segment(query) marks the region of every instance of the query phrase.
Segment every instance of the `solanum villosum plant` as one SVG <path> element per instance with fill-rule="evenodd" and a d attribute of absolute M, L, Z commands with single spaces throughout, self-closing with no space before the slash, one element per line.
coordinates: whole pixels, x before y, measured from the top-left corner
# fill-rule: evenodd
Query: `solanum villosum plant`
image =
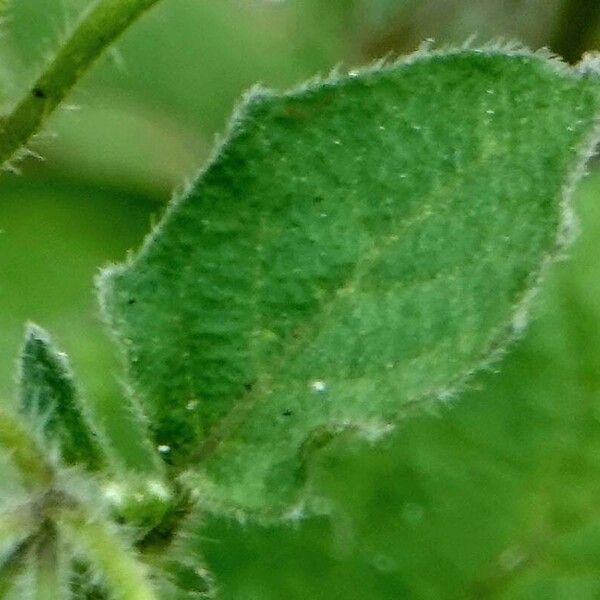
<path fill-rule="evenodd" d="M 344 429 L 375 441 L 414 411 L 457 395 L 472 374 L 498 358 L 526 325 L 528 305 L 549 264 L 561 254 L 573 231 L 569 197 L 597 141 L 600 106 L 600 78 L 592 57 L 574 69 L 543 53 L 492 46 L 419 52 L 405 59 L 313 81 L 283 94 L 257 88 L 246 95 L 207 166 L 186 192 L 176 197 L 139 252 L 103 271 L 96 284 L 107 326 L 121 350 L 128 383 L 122 394 L 134 428 L 146 434 L 147 471 L 129 471 L 113 450 L 109 433 L 93 419 L 78 391 L 67 360 L 41 328 L 28 325 L 19 364 L 19 395 L 0 408 L 0 447 L 20 474 L 21 490 L 4 496 L 0 520 L 0 598 L 97 598 L 128 600 L 212 598 L 218 594 L 192 539 L 202 515 L 209 513 L 237 518 L 292 519 L 314 511 L 309 476 L 311 456 Z M 28 95 L 0 121 L 0 158 L 12 162 L 96 56 L 153 0 L 102 0 L 87 13 Z"/>

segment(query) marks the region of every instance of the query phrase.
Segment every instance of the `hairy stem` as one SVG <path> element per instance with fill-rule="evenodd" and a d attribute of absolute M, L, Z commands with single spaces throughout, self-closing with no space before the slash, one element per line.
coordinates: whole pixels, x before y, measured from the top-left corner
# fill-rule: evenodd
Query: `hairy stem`
<path fill-rule="evenodd" d="M 43 526 L 37 541 L 35 561 L 35 600 L 55 600 L 64 597 L 61 576 L 57 531 L 52 522 L 48 521 Z"/>
<path fill-rule="evenodd" d="M 148 579 L 144 565 L 138 560 L 133 549 L 128 546 L 115 530 L 111 523 L 92 518 L 76 510 L 61 511 L 59 518 L 61 529 L 66 537 L 92 567 L 96 572 L 100 574 L 111 598 L 117 598 L 121 600 L 159 600 Z"/>
<path fill-rule="evenodd" d="M 0 119 L 0 166 L 11 159 L 19 149 L 26 145 L 31 138 L 40 128 L 49 115 L 54 111 L 75 84 L 102 53 L 119 35 L 143 13 L 159 1 L 157 0 L 98 0 L 83 14 L 73 32 L 27 94 L 21 100 L 10 114 Z"/>
<path fill-rule="evenodd" d="M 0 446 L 9 452 L 13 462 L 22 476 L 24 484 L 29 487 L 50 487 L 54 476 L 53 466 L 46 460 L 44 452 L 35 438 L 21 420 L 8 411 L 0 409 Z"/>

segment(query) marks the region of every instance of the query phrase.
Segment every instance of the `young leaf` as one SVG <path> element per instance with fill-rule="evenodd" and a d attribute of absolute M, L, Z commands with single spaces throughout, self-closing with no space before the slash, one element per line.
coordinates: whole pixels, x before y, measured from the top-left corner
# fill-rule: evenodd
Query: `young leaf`
<path fill-rule="evenodd" d="M 73 562 L 70 584 L 70 591 L 71 597 L 77 600 L 83 599 L 88 600 L 108 600 L 109 597 L 103 588 L 101 578 L 95 575 L 94 569 L 86 563 L 80 560 L 77 560 Z"/>
<path fill-rule="evenodd" d="M 139 560 L 132 549 L 122 536 L 120 531 L 111 523 L 89 514 L 84 514 L 76 510 L 62 510 L 58 518 L 59 529 L 76 554 L 89 565 L 90 571 L 95 573 L 102 583 L 109 600 L 157 600 L 158 598 L 148 576 L 146 566 Z"/>
<path fill-rule="evenodd" d="M 47 334 L 37 326 L 31 325 L 27 328 L 26 337 L 20 359 L 20 385 L 19 389 L 20 409 L 37 425 L 41 425 L 46 439 L 59 442 L 64 461 L 68 464 L 84 464 L 93 470 L 100 464 L 100 454 L 97 443 L 84 417 L 71 372 L 66 356 L 56 350 Z"/>
<path fill-rule="evenodd" d="M 203 516 L 193 509 L 177 526 L 178 533 L 168 546 L 168 552 L 165 552 L 158 539 L 158 546 L 145 553 L 146 558 L 153 564 L 156 570 L 164 574 L 161 592 L 161 597 L 177 600 L 213 600 L 218 597 L 217 589 L 212 575 L 208 569 L 203 556 L 202 549 L 204 541 L 198 533 L 199 526 Z"/>
<path fill-rule="evenodd" d="M 0 557 L 0 598 L 7 598 L 16 585 L 16 581 L 25 569 L 27 565 L 27 559 L 36 538 L 32 535 L 18 542 L 5 556 Z"/>
<path fill-rule="evenodd" d="M 47 449 L 42 447 L 36 437 L 22 419 L 17 417 L 10 411 L 4 410 L 0 405 L 0 448 L 8 453 L 21 478 L 23 485 L 28 489 L 33 490 L 46 489 L 51 486 L 55 476 L 54 466 L 51 461 L 47 460 Z"/>
<path fill-rule="evenodd" d="M 212 576 L 207 569 L 202 557 L 197 548 L 189 550 L 188 557 L 163 561 L 160 567 L 165 576 L 165 580 L 162 584 L 161 598 L 177 600 L 213 600 L 218 597 Z M 169 555 L 173 554 L 174 550 L 170 548 Z"/>
<path fill-rule="evenodd" d="M 111 326 L 125 352 L 134 389 L 140 394 L 153 423 L 156 442 L 178 468 L 197 460 L 202 502 L 216 510 L 281 511 L 295 496 L 308 456 L 338 431 L 349 427 L 373 438 L 383 433 L 409 408 L 452 395 L 470 374 L 497 356 L 524 326 L 526 304 L 545 267 L 567 239 L 569 216 L 567 196 L 595 142 L 600 93 L 597 74 L 572 69 L 553 59 L 521 51 L 487 48 L 417 54 L 403 61 L 313 83 L 283 95 L 257 90 L 247 97 L 218 153 L 190 191 L 175 201 L 139 253 L 125 264 L 108 270 L 100 282 L 102 303 Z"/>

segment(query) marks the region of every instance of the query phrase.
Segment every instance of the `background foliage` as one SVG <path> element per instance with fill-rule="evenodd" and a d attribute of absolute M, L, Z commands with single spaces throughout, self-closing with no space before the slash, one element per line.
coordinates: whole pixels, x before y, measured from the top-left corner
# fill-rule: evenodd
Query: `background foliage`
<path fill-rule="evenodd" d="M 538 317 L 526 337 L 502 365 L 502 374 L 488 373 L 477 378 L 466 397 L 436 415 L 427 414 L 406 423 L 393 437 L 375 447 L 342 440 L 322 455 L 316 476 L 321 494 L 337 507 L 332 517 L 299 522 L 294 530 L 208 520 L 202 530 L 203 545 L 227 599 L 540 598 L 597 598 L 600 590 L 596 575 L 600 563 L 600 267 L 595 257 L 600 250 L 600 174 L 592 174 L 576 198 L 583 233 L 572 252 L 572 260 L 556 267 L 537 304 Z M 27 177 L 1 176 L 0 188 L 0 394 L 14 396 L 14 363 L 26 319 L 43 324 L 67 353 L 97 410 L 118 429 L 119 368 L 112 348 L 99 322 L 91 281 L 98 266 L 120 259 L 128 248 L 135 248 L 175 186 L 198 169 L 241 91 L 256 81 L 275 87 L 287 86 L 338 64 L 361 64 L 384 54 L 411 51 L 423 38 L 460 42 L 475 32 L 481 41 L 496 36 L 519 39 L 532 46 L 549 45 L 572 60 L 600 43 L 600 11 L 596 2 L 557 0 L 421 0 L 286 0 L 282 2 L 251 0 L 166 0 L 134 27 L 70 99 L 80 109 L 62 111 L 49 128 L 57 137 L 44 136 L 34 146 L 47 160 L 22 163 Z M 17 76 L 4 86 L 4 102 L 18 95 L 85 3 L 81 0 L 30 0 L 11 4 L 2 44 L 2 71 L 17 69 Z"/>

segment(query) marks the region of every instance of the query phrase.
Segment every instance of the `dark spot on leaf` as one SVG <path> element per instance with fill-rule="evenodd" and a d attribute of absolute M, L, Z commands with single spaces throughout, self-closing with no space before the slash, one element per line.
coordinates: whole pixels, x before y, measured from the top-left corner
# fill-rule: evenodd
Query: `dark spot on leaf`
<path fill-rule="evenodd" d="M 32 95 L 37 98 L 44 99 L 47 97 L 45 91 L 41 88 L 37 87 L 34 87 L 32 91 Z"/>
<path fill-rule="evenodd" d="M 250 382 L 244 384 L 244 388 L 246 392 L 250 392 L 253 388 L 253 386 L 254 384 Z"/>
<path fill-rule="evenodd" d="M 293 415 L 293 411 L 289 409 L 287 409 L 283 411 L 282 416 L 288 417 Z"/>
<path fill-rule="evenodd" d="M 133 305 L 138 301 L 134 298 L 129 298 L 127 302 L 129 306 L 130 305 Z"/>

